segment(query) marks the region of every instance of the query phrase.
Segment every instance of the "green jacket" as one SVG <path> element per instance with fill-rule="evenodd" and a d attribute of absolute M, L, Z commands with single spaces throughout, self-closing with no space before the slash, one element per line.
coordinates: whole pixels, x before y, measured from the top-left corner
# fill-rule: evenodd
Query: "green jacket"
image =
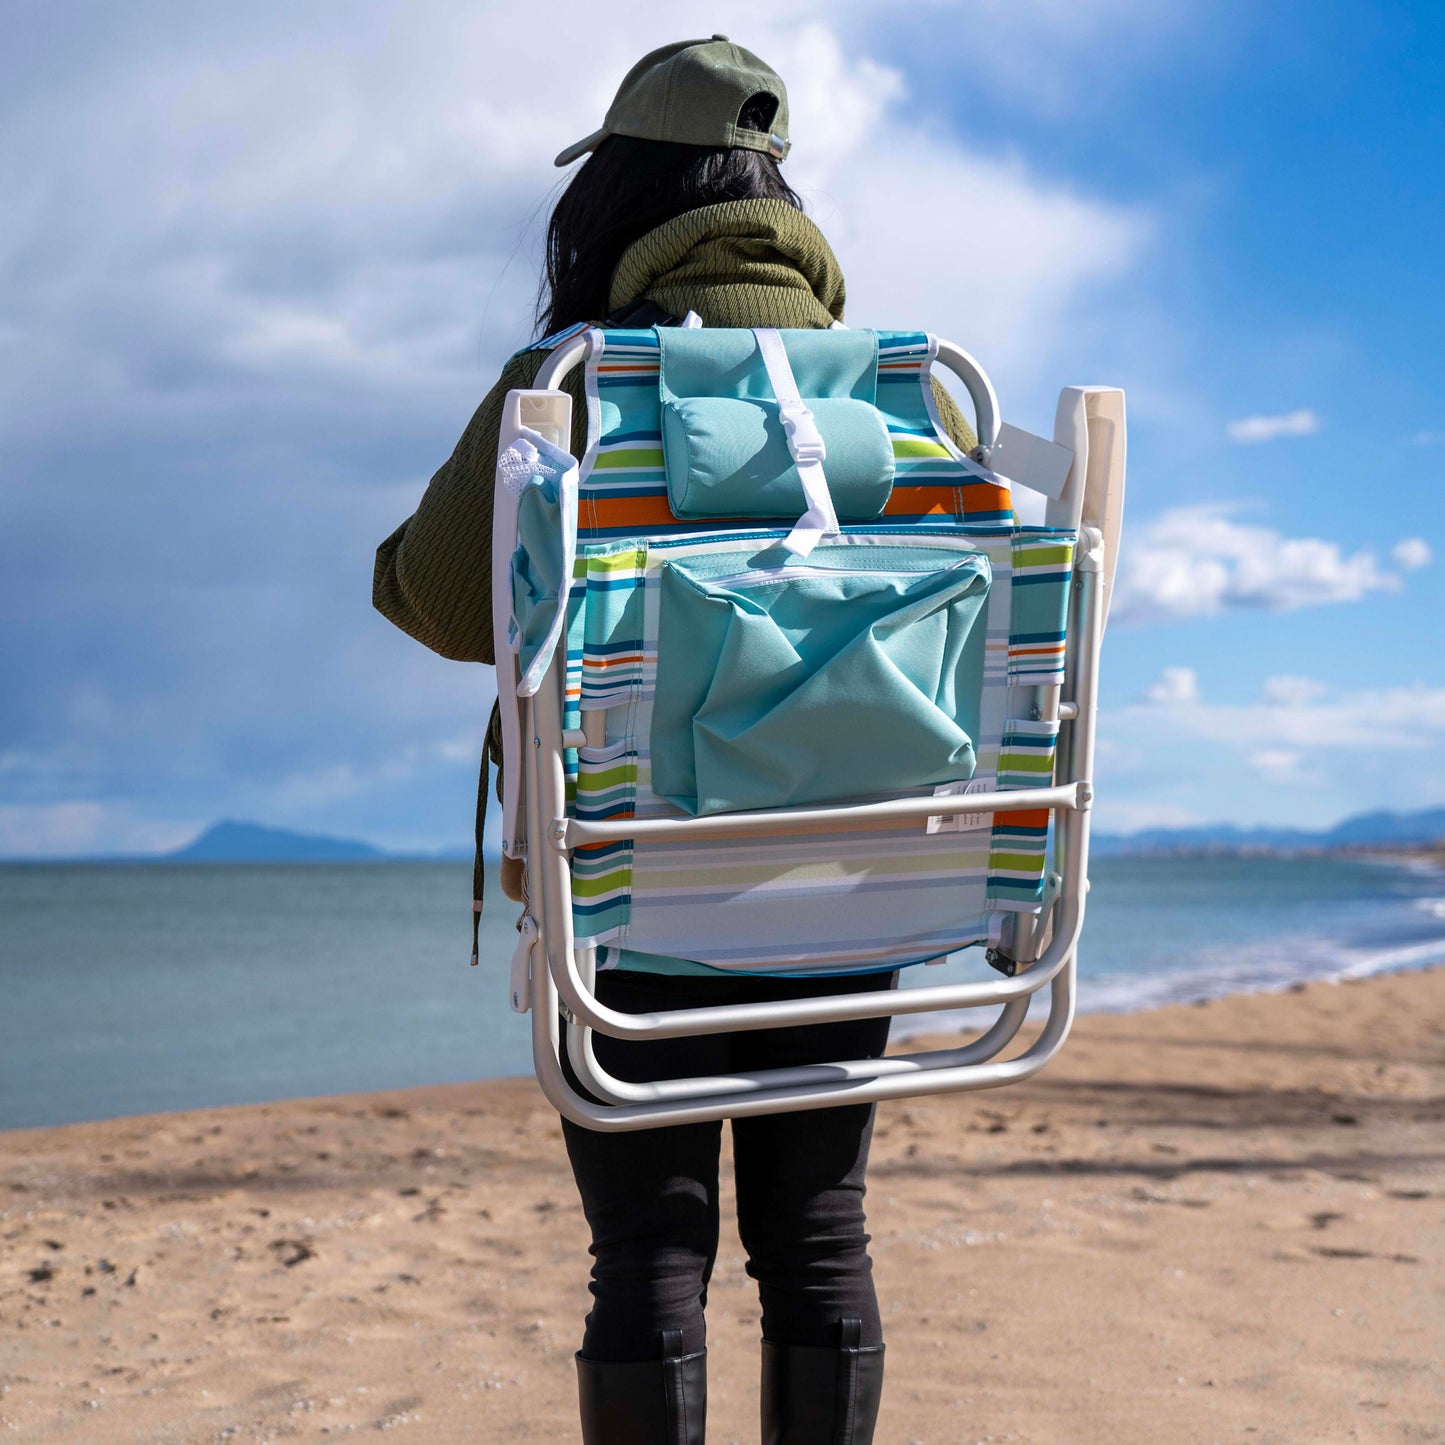
<path fill-rule="evenodd" d="M 787 203 L 775 200 L 742 200 L 691 210 L 643 236 L 625 251 L 611 282 L 610 314 L 645 297 L 676 316 L 694 310 L 708 327 L 824 328 L 843 317 L 846 286 L 829 244 L 813 222 Z M 373 603 L 389 620 L 434 651 L 454 660 L 494 663 L 490 567 L 494 477 L 502 405 L 509 389 L 530 387 L 548 354 L 541 349 L 514 355 L 479 406 L 450 458 L 433 476 L 415 513 L 378 547 L 373 582 Z M 935 381 L 935 395 L 944 426 L 963 451 L 971 450 L 977 441 L 948 393 Z M 579 367 L 563 383 L 573 396 L 573 453 L 580 456 L 585 445 L 586 413 Z"/>

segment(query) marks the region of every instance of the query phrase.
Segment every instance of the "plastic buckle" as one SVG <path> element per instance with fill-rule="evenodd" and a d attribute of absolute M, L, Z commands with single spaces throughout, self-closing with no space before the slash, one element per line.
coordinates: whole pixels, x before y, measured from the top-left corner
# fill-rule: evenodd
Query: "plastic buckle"
<path fill-rule="evenodd" d="M 820 463 L 826 459 L 826 447 L 813 415 L 806 407 L 780 406 L 779 413 L 790 451 L 796 461 Z"/>

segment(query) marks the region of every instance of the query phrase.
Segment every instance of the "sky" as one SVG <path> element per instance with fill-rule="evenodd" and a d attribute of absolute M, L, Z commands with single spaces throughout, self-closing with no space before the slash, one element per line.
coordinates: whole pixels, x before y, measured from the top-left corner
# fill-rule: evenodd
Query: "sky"
<path fill-rule="evenodd" d="M 1445 229 L 1445 7 L 1429 4 L 995 0 L 759 5 L 312 0 L 303 5 L 6 0 L 0 95 L 0 857 L 166 850 L 225 816 L 424 851 L 466 843 L 493 672 L 432 656 L 369 609 L 374 546 L 408 515 L 510 352 L 529 340 L 541 227 L 560 183 L 554 152 L 595 128 L 622 73 L 650 47 L 722 29 L 769 60 L 789 82 L 794 147 L 784 169 L 840 255 L 853 325 L 926 329 L 964 344 L 992 373 L 1007 420 L 1047 434 L 1059 386 L 1103 382 L 1127 389 L 1130 433 L 1124 548 L 1104 659 L 1097 826 L 1110 831 L 1221 821 L 1322 826 L 1355 811 L 1445 804 L 1441 487 L 1445 479 L 1445 301 L 1438 242 Z"/>

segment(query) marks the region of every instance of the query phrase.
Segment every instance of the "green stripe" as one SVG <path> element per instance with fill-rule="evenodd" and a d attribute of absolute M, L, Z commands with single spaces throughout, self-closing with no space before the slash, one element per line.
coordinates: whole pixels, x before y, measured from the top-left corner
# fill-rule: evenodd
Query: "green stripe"
<path fill-rule="evenodd" d="M 932 457 L 951 458 L 951 453 L 940 443 L 923 439 L 894 437 L 892 445 L 895 458 Z"/>
<path fill-rule="evenodd" d="M 630 870 L 624 868 L 594 877 L 582 877 L 575 868 L 572 889 L 574 896 L 586 899 L 593 899 L 626 886 Z"/>
<path fill-rule="evenodd" d="M 1022 555 L 1027 566 L 1042 566 L 1070 563 L 1072 556 L 1072 547 L 1066 546 L 1050 545 L 1046 547 L 1037 547 L 1027 544 L 1016 549 L 1016 557 Z"/>
<path fill-rule="evenodd" d="M 1043 849 L 1037 854 L 1005 853 L 990 853 L 989 865 L 991 870 L 1003 868 L 1026 873 L 1037 871 L 1041 866 L 1043 858 Z"/>
<path fill-rule="evenodd" d="M 628 762 L 619 764 L 594 772 L 589 768 L 579 781 L 579 788 L 587 794 L 593 794 L 611 788 L 632 784 L 636 778 L 636 764 Z"/>
<path fill-rule="evenodd" d="M 660 448 L 634 449 L 630 448 L 598 453 L 593 469 L 624 469 L 650 467 L 654 468 L 663 466 L 663 452 Z"/>
<path fill-rule="evenodd" d="M 999 771 L 1045 773 L 1051 772 L 1053 765 L 1053 757 L 1051 752 L 1045 756 L 1016 753 L 1005 753 L 1000 757 Z"/>
<path fill-rule="evenodd" d="M 616 572 L 642 569 L 646 562 L 646 551 L 640 548 L 628 548 L 623 551 L 607 555 L 588 555 L 584 559 L 591 569 L 606 572 Z"/>

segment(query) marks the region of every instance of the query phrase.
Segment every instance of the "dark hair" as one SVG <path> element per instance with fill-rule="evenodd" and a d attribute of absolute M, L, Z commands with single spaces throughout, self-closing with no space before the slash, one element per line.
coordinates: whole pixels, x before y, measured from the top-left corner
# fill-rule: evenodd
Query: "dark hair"
<path fill-rule="evenodd" d="M 649 231 L 692 209 L 739 199 L 776 198 L 803 210 L 802 201 L 782 177 L 775 159 L 763 152 L 737 147 L 707 147 L 613 135 L 603 141 L 574 176 L 556 202 L 547 226 L 544 273 L 537 293 L 536 320 L 540 334 L 549 334 L 580 321 L 601 321 L 607 316 L 612 276 L 626 248 Z M 776 108 L 776 98 L 762 93 L 743 104 L 738 123 L 743 128 L 768 131 Z"/>

